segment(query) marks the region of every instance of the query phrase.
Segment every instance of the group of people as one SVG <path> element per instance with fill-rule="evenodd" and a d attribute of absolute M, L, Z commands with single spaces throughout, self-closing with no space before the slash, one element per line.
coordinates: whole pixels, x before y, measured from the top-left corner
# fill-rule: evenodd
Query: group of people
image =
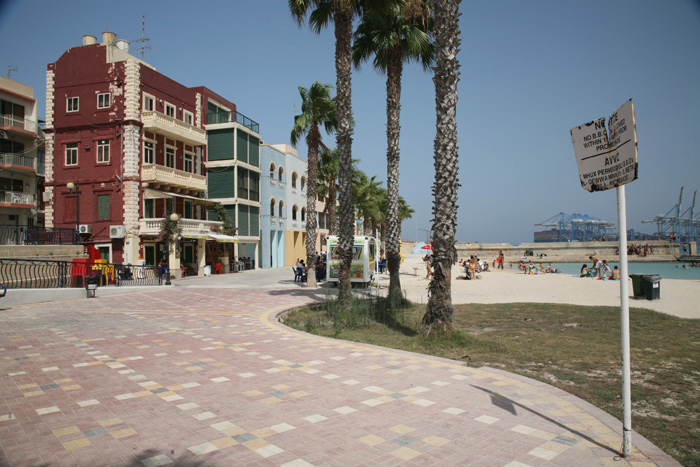
<path fill-rule="evenodd" d="M 607 261 L 591 255 L 589 258 L 594 263 L 590 269 L 587 264 L 583 264 L 580 271 L 580 277 L 589 277 L 596 278 L 599 280 L 607 279 L 608 280 L 620 280 L 620 271 L 616 265 L 612 270 L 607 263 Z"/>
<path fill-rule="evenodd" d="M 635 254 L 640 257 L 645 257 L 650 254 L 653 254 L 653 246 L 647 244 L 643 245 L 629 244 L 627 250 L 628 255 L 633 255 Z"/>
<path fill-rule="evenodd" d="M 551 263 L 546 267 L 545 267 L 540 263 L 535 264 L 530 261 L 527 263 L 521 259 L 518 265 L 518 269 L 525 274 L 534 274 L 557 273 L 562 272 L 552 266 Z"/>
<path fill-rule="evenodd" d="M 326 256 L 324 252 L 323 256 L 319 255 L 317 251 L 316 255 L 315 268 L 315 273 L 316 281 L 319 282 L 325 279 L 326 275 Z M 304 279 L 304 281 L 308 274 L 308 268 L 303 259 L 298 258 L 296 261 L 296 266 L 297 272 L 301 274 Z"/>
<path fill-rule="evenodd" d="M 476 255 L 471 255 L 469 260 L 460 260 L 459 263 L 461 268 L 463 268 L 464 276 L 459 276 L 458 279 L 469 280 L 473 280 L 479 278 L 478 273 L 485 272 L 489 272 L 489 265 L 487 261 L 480 261 Z M 499 265 L 502 265 L 502 258 L 499 254 L 499 258 L 501 258 L 501 262 L 499 262 Z"/>

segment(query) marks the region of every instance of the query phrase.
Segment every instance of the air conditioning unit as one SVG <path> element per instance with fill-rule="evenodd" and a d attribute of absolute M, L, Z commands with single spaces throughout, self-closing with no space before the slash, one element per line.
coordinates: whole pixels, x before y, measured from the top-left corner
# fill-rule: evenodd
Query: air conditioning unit
<path fill-rule="evenodd" d="M 92 230 L 91 225 L 87 224 L 82 224 L 78 226 L 80 227 L 79 228 L 78 232 L 81 234 L 90 234 Z"/>
<path fill-rule="evenodd" d="M 110 238 L 116 239 L 120 239 L 125 237 L 125 227 L 122 225 L 114 225 L 110 226 Z"/>
<path fill-rule="evenodd" d="M 42 198 L 44 202 L 48 202 L 51 201 L 52 197 L 52 194 L 49 192 L 43 192 L 42 194 Z"/>

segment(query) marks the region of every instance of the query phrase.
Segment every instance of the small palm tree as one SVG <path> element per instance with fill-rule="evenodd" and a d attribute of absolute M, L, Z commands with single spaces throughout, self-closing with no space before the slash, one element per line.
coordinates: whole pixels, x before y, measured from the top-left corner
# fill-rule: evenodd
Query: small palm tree
<path fill-rule="evenodd" d="M 302 99 L 301 114 L 295 116 L 294 123 L 291 133 L 291 142 L 294 147 L 304 134 L 305 134 L 308 152 L 307 163 L 308 178 L 307 185 L 307 201 L 306 240 L 307 264 L 310 271 L 315 271 L 316 255 L 316 232 L 317 222 L 316 207 L 318 176 L 317 178 L 319 149 L 323 144 L 321 139 L 320 126 L 324 127 L 326 133 L 332 134 L 335 130 L 337 124 L 335 118 L 336 111 L 335 98 L 330 97 L 331 84 L 322 84 L 318 80 L 308 89 L 299 86 L 299 92 Z M 307 285 L 312 288 L 316 286 L 315 274 L 309 274 Z"/>
<path fill-rule="evenodd" d="M 437 56 L 434 79 L 436 99 L 436 135 L 434 143 L 434 156 L 435 178 L 434 185 L 432 261 L 433 273 L 428 290 L 429 295 L 423 322 L 427 334 L 436 327 L 447 332 L 452 329 L 453 309 L 451 298 L 451 270 L 456 261 L 455 235 L 456 227 L 458 178 L 458 144 L 456 114 L 458 97 L 457 86 L 459 79 L 459 63 L 457 57 L 460 43 L 459 14 L 459 0 L 434 0 L 434 33 Z"/>
<path fill-rule="evenodd" d="M 387 235 L 386 242 L 388 270 L 390 275 L 389 296 L 389 303 L 397 303 L 402 296 L 399 271 L 400 265 L 400 252 L 401 224 L 399 220 L 399 152 L 401 83 L 404 62 L 419 61 L 425 71 L 429 70 L 434 61 L 435 50 L 430 37 L 432 25 L 428 1 L 422 0 L 367 0 L 362 20 L 355 33 L 355 41 L 353 47 L 353 60 L 356 66 L 373 57 L 373 66 L 380 72 L 386 75 L 387 111 Z"/>
<path fill-rule="evenodd" d="M 292 15 L 301 26 L 308 12 L 311 29 L 318 33 L 330 23 L 334 23 L 335 36 L 336 99 L 338 124 L 336 138 L 339 160 L 339 200 L 340 220 L 338 253 L 341 259 L 338 300 L 341 310 L 349 312 L 352 305 L 352 291 L 350 274 L 354 240 L 353 228 L 354 220 L 354 211 L 352 203 L 352 136 L 353 130 L 351 84 L 352 50 L 351 52 L 353 20 L 360 12 L 361 0 L 287 0 Z"/>

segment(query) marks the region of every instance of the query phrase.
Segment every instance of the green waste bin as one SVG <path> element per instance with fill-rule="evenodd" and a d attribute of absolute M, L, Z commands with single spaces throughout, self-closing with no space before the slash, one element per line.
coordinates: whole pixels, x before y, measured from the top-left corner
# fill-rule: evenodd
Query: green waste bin
<path fill-rule="evenodd" d="M 660 287 L 661 275 L 644 275 L 642 279 L 644 295 L 647 300 L 653 300 L 660 299 Z"/>
<path fill-rule="evenodd" d="M 634 298 L 645 298 L 645 295 L 643 287 L 643 274 L 630 274 L 629 277 L 631 278 L 633 287 Z"/>

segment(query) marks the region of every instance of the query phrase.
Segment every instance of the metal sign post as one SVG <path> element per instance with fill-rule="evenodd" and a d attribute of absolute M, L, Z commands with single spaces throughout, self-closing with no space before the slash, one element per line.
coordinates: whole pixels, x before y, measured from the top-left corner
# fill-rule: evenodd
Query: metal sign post
<path fill-rule="evenodd" d="M 620 301 L 621 323 L 622 377 L 623 423 L 623 457 L 631 456 L 631 375 L 630 352 L 628 271 L 625 185 L 638 178 L 637 138 L 634 105 L 630 100 L 612 114 L 608 121 L 609 135 L 605 125 L 605 119 L 601 118 L 584 125 L 571 129 L 571 137 L 574 147 L 579 168 L 580 182 L 583 188 L 590 192 L 607 190 L 615 187 L 617 192 L 619 253 L 620 265 Z"/>

